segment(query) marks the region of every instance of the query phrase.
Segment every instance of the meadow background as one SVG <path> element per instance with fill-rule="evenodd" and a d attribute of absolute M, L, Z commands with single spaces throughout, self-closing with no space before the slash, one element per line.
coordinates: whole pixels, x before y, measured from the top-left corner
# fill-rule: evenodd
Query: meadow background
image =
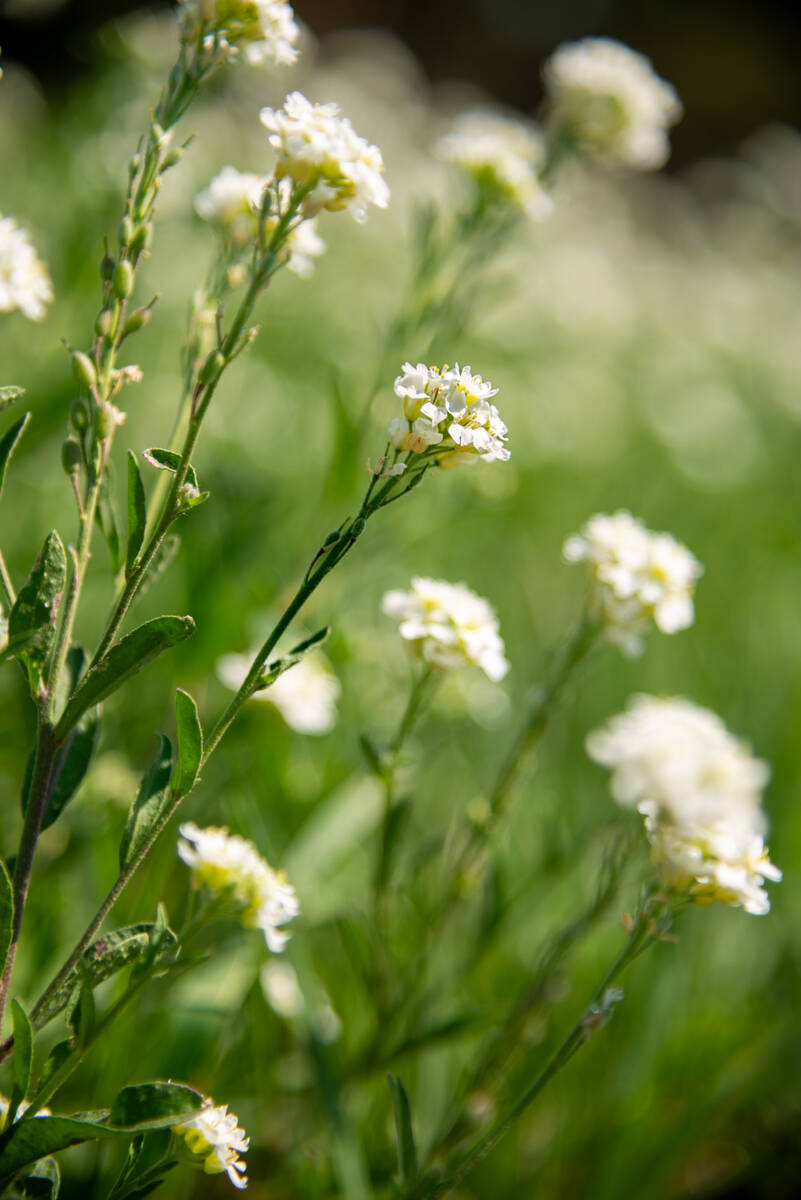
<path fill-rule="evenodd" d="M 304 906 L 286 955 L 303 983 L 307 1015 L 281 1016 L 262 941 L 226 923 L 204 947 L 210 957 L 177 984 L 167 1006 L 158 984 L 72 1079 L 63 1100 L 80 1109 L 90 1085 L 112 1095 L 130 1076 L 182 1078 L 229 1104 L 251 1135 L 250 1194 L 275 1200 L 338 1195 L 335 1168 L 360 1140 L 379 1196 L 396 1170 L 386 1069 L 404 1077 L 422 1146 L 444 1117 L 450 1094 L 500 1014 L 532 979 L 544 948 L 591 901 L 610 848 L 631 828 L 583 751 L 584 735 L 639 691 L 684 695 L 720 713 L 774 768 L 766 799 L 772 859 L 786 872 L 764 919 L 721 906 L 690 912 L 678 927 L 679 945 L 660 945 L 625 977 L 626 1002 L 461 1190 L 461 1197 L 788 1197 L 797 1194 L 801 980 L 799 787 L 801 694 L 801 137 L 786 125 L 756 129 L 731 155 L 689 159 L 669 176 L 634 178 L 575 168 L 559 178 L 554 218 L 521 232 L 474 290 L 468 326 L 429 357 L 468 364 L 494 382 L 510 433 L 511 463 L 438 477 L 378 521 L 307 606 L 304 629 L 333 624 L 326 653 L 343 687 L 336 728 L 320 738 L 293 733 L 271 705 L 252 701 L 186 806 L 184 818 L 232 827 L 287 870 Z M 198 135 L 179 170 L 168 174 L 139 296 L 160 292 L 158 316 L 134 344 L 145 382 L 127 393 L 121 447 L 166 444 L 180 387 L 179 349 L 189 300 L 213 246 L 210 232 L 192 212 L 193 197 L 224 164 L 260 172 L 269 160 L 257 110 L 296 87 L 316 100 L 334 99 L 384 155 L 393 203 L 362 228 L 342 219 L 324 223 L 328 248 L 308 282 L 284 273 L 260 304 L 261 337 L 227 374 L 194 461 L 214 500 L 183 525 L 180 556 L 138 604 L 138 617 L 191 611 L 198 633 L 107 703 L 99 766 L 65 817 L 42 837 L 17 984 L 23 993 L 53 969 L 112 881 L 124 814 L 153 750 L 153 728 L 170 728 L 173 686 L 188 687 L 204 713 L 218 712 L 227 695 L 213 668 L 222 653 L 247 650 L 289 598 L 321 536 L 352 510 L 364 483 L 364 444 L 356 434 L 388 324 L 402 300 L 414 251 L 414 207 L 425 198 L 447 211 L 459 203 L 459 184 L 429 151 L 452 113 L 478 97 L 466 82 L 430 84 L 411 52 L 386 32 L 343 32 L 308 48 L 291 73 L 233 69 L 216 78 L 181 131 Z M 561 542 L 593 513 L 622 507 L 684 541 L 704 564 L 694 628 L 672 638 L 651 635 L 644 658 L 629 662 L 610 649 L 588 667 L 551 728 L 537 766 L 495 839 L 495 868 L 477 927 L 472 904 L 457 918 L 447 954 L 427 965 L 432 991 L 426 1027 L 447 1032 L 387 1064 L 368 1055 L 374 1001 L 360 966 L 379 796 L 359 750 L 358 733 L 389 737 L 399 718 L 410 667 L 393 622 L 380 614 L 380 596 L 418 574 L 464 582 L 496 605 L 513 670 L 499 687 L 468 671 L 449 678 L 414 738 L 403 788 L 413 797 L 412 842 L 439 845 L 491 780 L 520 706 L 582 610 L 582 571 L 561 564 Z M 96 31 L 98 54 L 53 103 L 31 74 L 4 57 L 0 99 L 0 209 L 26 223 L 53 276 L 57 299 L 40 327 L 13 313 L 0 322 L 2 380 L 25 385 L 35 419 L 11 471 L 0 513 L 0 538 L 13 577 L 22 578 L 55 515 L 73 537 L 69 483 L 56 464 L 73 391 L 61 336 L 81 345 L 96 311 L 102 234 L 115 231 L 126 162 L 174 53 L 172 22 L 166 13 L 138 13 Z M 470 1099 L 476 1125 L 525 1083 L 574 1021 L 621 938 L 617 921 L 636 896 L 636 855 L 615 898 L 539 1000 L 498 1087 Z M 20 678 L 0 672 L 0 854 L 12 854 L 18 833 L 17 798 L 34 724 Z M 162 896 L 171 912 L 186 903 L 187 876 L 168 837 L 118 906 L 119 921 L 145 919 Z M 92 1146 L 63 1155 L 65 1197 L 104 1196 L 115 1155 Z M 108 573 L 98 541 L 80 614 L 89 638 L 108 602 Z M 393 951 L 403 964 L 423 938 L 421 896 L 411 889 Z M 229 1183 L 183 1170 L 162 1190 L 165 1197 L 229 1195 Z M 368 449 L 376 455 L 397 404 L 391 390 L 397 363 L 374 399 Z"/>

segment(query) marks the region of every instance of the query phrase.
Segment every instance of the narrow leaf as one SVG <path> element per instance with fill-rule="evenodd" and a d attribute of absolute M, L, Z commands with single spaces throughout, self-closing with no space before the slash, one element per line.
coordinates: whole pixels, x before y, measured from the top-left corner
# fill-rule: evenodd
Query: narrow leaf
<path fill-rule="evenodd" d="M 101 485 L 97 509 L 98 522 L 107 545 L 112 569 L 115 575 L 120 571 L 124 561 L 119 523 L 112 487 L 112 481 L 111 464 L 109 463 L 104 474 Z"/>
<path fill-rule="evenodd" d="M 139 469 L 136 456 L 133 451 L 128 450 L 127 525 L 126 573 L 130 574 L 136 562 L 144 537 L 146 525 L 146 498 L 144 486 Z"/>
<path fill-rule="evenodd" d="M 0 497 L 2 493 L 6 470 L 11 457 L 31 417 L 31 413 L 29 412 L 23 415 L 7 432 L 0 440 Z M 10 404 L 15 397 L 13 397 L 5 402 Z M 0 407 L 6 407 L 3 403 Z"/>
<path fill-rule="evenodd" d="M 195 624 L 191 617 L 163 616 L 152 619 L 133 631 L 112 647 L 104 658 L 85 675 L 69 702 L 56 728 L 55 734 L 57 741 L 62 741 L 87 709 L 99 703 L 161 653 L 184 640 L 194 632 Z"/>
<path fill-rule="evenodd" d="M 298 644 L 289 651 L 289 654 L 293 656 L 302 656 L 311 650 L 321 645 L 329 638 L 331 631 L 331 626 L 325 626 Z"/>
<path fill-rule="evenodd" d="M 4 385 L 0 387 L 0 411 L 4 410 L 12 404 L 25 393 L 25 388 L 15 385 Z"/>
<path fill-rule="evenodd" d="M 13 887 L 9 873 L 4 862 L 0 858 L 0 962 L 5 963 L 12 937 L 14 906 Z"/>
<path fill-rule="evenodd" d="M 72 1031 L 72 1048 L 80 1050 L 88 1045 L 94 1031 L 96 1020 L 96 1010 L 92 988 L 88 981 L 81 981 L 76 987 L 66 1007 L 66 1019 Z"/>
<path fill-rule="evenodd" d="M 417 1157 L 411 1121 L 411 1109 L 407 1093 L 402 1081 L 398 1078 L 388 1075 L 391 1091 L 398 1146 L 399 1167 L 402 1184 L 413 1184 L 418 1175 Z"/>
<path fill-rule="evenodd" d="M 33 1029 L 27 1013 L 19 1000 L 14 999 L 11 1005 L 14 1035 L 14 1049 L 12 1063 L 12 1091 L 7 1120 L 8 1125 L 15 1120 L 19 1106 L 26 1097 L 30 1083 L 33 1061 Z"/>
<path fill-rule="evenodd" d="M 181 689 L 176 690 L 176 712 L 177 746 L 176 761 L 172 781 L 172 789 L 176 799 L 185 796 L 193 786 L 201 763 L 203 751 L 203 734 L 195 702 L 189 694 Z"/>
<path fill-rule="evenodd" d="M 156 468 L 169 470 L 174 473 L 178 470 L 181 460 L 181 454 L 165 449 L 152 447 L 144 450 L 142 454 L 146 461 Z M 186 480 L 192 487 L 198 488 L 198 479 L 195 471 L 191 464 L 187 468 Z"/>
<path fill-rule="evenodd" d="M 24 648 L 14 652 L 26 665 L 32 690 L 37 690 L 41 668 L 46 660 L 52 644 L 59 604 L 65 586 L 67 571 L 66 555 L 58 533 L 54 530 L 46 538 L 43 548 L 18 596 L 9 616 L 8 627 L 9 645 L 24 639 Z"/>
<path fill-rule="evenodd" d="M 120 847 L 120 868 L 122 872 L 132 863 L 159 825 L 170 804 L 171 796 L 170 780 L 172 769 L 172 750 L 170 740 L 163 734 L 158 734 L 159 748 L 156 757 L 144 776 L 136 798 L 132 805 Z"/>

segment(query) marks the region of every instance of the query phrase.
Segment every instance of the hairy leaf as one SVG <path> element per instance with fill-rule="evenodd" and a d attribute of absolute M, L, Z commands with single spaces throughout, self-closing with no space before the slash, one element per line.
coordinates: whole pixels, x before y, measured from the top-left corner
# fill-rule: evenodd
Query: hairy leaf
<path fill-rule="evenodd" d="M 195 624 L 191 617 L 164 616 L 151 619 L 127 635 L 119 642 L 84 676 L 69 702 L 56 728 L 56 741 L 62 741 L 87 709 L 99 703 L 161 653 L 184 640 L 194 632 Z"/>
<path fill-rule="evenodd" d="M 11 457 L 31 417 L 30 411 L 23 415 L 7 432 L 0 440 L 0 497 L 2 493 L 6 470 Z M 5 407 L 7 403 L 11 403 L 15 397 L 12 395 L 11 399 L 7 399 L 5 404 L 0 405 L 0 407 Z M 3 392 L 10 389 L 2 389 Z"/>
<path fill-rule="evenodd" d="M 151 465 L 159 469 L 165 469 L 175 473 L 180 465 L 181 455 L 173 451 L 152 447 L 142 452 L 144 458 Z M 192 487 L 198 488 L 198 479 L 194 469 L 190 463 L 187 469 L 186 480 Z"/>
<path fill-rule="evenodd" d="M 43 548 L 18 596 L 9 616 L 8 627 L 9 649 L 17 644 L 20 648 L 11 652 L 22 660 L 27 669 L 31 690 L 35 692 L 40 684 L 40 672 L 48 656 L 53 641 L 59 603 L 66 583 L 67 567 L 65 550 L 57 532 L 53 530 L 46 538 Z"/>
<path fill-rule="evenodd" d="M 156 757 L 144 776 L 137 795 L 132 805 L 120 847 L 120 869 L 125 870 L 134 860 L 159 825 L 169 807 L 171 799 L 172 748 L 169 739 L 163 734 L 158 734 L 159 746 Z"/>
<path fill-rule="evenodd" d="M 176 799 L 185 796 L 193 786 L 199 770 L 203 752 L 203 734 L 195 702 L 189 694 L 181 689 L 176 690 L 176 711 L 177 745 L 176 761 L 172 781 L 172 788 Z"/>
<path fill-rule="evenodd" d="M 129 576 L 135 564 L 144 539 L 146 524 L 146 495 L 136 456 L 133 451 L 128 450 L 127 526 L 126 572 Z"/>

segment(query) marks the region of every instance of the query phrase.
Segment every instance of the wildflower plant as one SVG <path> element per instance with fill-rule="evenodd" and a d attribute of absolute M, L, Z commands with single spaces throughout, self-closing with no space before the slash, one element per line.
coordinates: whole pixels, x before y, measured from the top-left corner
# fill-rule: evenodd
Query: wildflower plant
<path fill-rule="evenodd" d="M 511 456 L 509 432 L 495 401 L 501 390 L 469 366 L 425 363 L 433 337 L 462 328 L 458 292 L 526 219 L 540 221 L 552 210 L 551 181 L 566 152 L 599 154 L 641 169 L 661 163 L 679 102 L 639 55 L 601 41 L 558 50 L 546 70 L 549 92 L 543 130 L 496 115 L 467 113 L 439 143 L 438 154 L 465 174 L 473 191 L 464 212 L 429 211 L 408 307 L 399 313 L 385 345 L 379 389 L 386 405 L 372 453 L 360 488 L 352 475 L 347 513 L 330 532 L 316 534 L 264 640 L 245 656 L 232 647 L 216 663 L 228 700 L 216 714 L 179 687 L 174 696 L 174 740 L 159 732 L 157 753 L 135 790 L 120 835 L 116 878 L 86 928 L 32 1000 L 20 990 L 17 954 L 31 932 L 26 913 L 41 833 L 60 819 L 94 768 L 105 702 L 196 630 L 192 615 L 162 614 L 134 625 L 130 611 L 173 553 L 175 534 L 209 498 L 195 464 L 210 407 L 223 404 L 228 375 L 260 334 L 253 320 L 284 267 L 307 279 L 324 247 L 320 231 L 342 211 L 359 224 L 390 200 L 381 151 L 357 133 L 338 107 L 291 91 L 282 106 L 261 108 L 265 157 L 246 172 L 223 164 L 193 203 L 214 244 L 208 269 L 194 290 L 181 351 L 182 384 L 169 443 L 127 452 L 125 529 L 115 516 L 113 473 L 128 396 L 144 373 L 122 359 L 131 339 L 160 317 L 157 298 L 136 297 L 142 263 L 156 251 L 154 218 L 164 178 L 185 156 L 175 128 L 211 77 L 239 60 L 288 67 L 296 60 L 299 30 L 290 6 L 280 0 L 184 0 L 177 8 L 177 59 L 131 159 L 118 229 L 101 257 L 99 307 L 83 342 L 66 348 L 75 389 L 60 454 L 74 513 L 72 537 L 50 530 L 23 581 L 15 580 L 0 554 L 0 666 L 23 678 L 35 734 L 21 788 L 22 820 L 17 853 L 0 865 L 0 1067 L 9 1078 L 0 1102 L 0 1194 L 58 1196 L 58 1151 L 82 1142 L 125 1151 L 109 1200 L 150 1194 L 182 1161 L 244 1190 L 249 1137 L 227 1105 L 209 1099 L 204 1081 L 131 1080 L 111 1096 L 95 1071 L 96 1088 L 79 1112 L 62 1113 L 63 1089 L 95 1050 L 156 982 L 170 988 L 204 961 L 210 926 L 242 925 L 267 963 L 258 974 L 263 996 L 314 1065 L 323 1104 L 314 1108 L 339 1192 L 348 1200 L 372 1194 L 427 1200 L 456 1188 L 624 1000 L 619 975 L 648 947 L 667 938 L 683 909 L 716 901 L 759 915 L 769 910 L 765 883 L 782 877 L 767 856 L 762 796 L 768 769 L 711 714 L 685 701 L 644 697 L 588 739 L 589 756 L 611 769 L 614 797 L 642 814 L 652 859 L 626 924 L 626 941 L 560 1043 L 509 1105 L 466 1144 L 464 1122 L 471 1096 L 497 1084 L 497 1071 L 521 1046 L 521 1030 L 553 985 L 555 971 L 622 892 L 630 841 L 618 829 L 590 905 L 544 948 L 531 985 L 507 1004 L 419 1154 L 409 1093 L 396 1076 L 378 1103 L 394 1115 L 399 1179 L 369 1149 L 377 1121 L 356 1132 L 346 1093 L 461 1026 L 428 1017 L 457 995 L 482 958 L 481 933 L 493 924 L 493 843 L 542 740 L 608 642 L 639 652 L 648 629 L 673 635 L 692 626 L 699 562 L 669 534 L 654 534 L 626 511 L 594 517 L 565 543 L 564 559 L 589 565 L 581 618 L 541 670 L 511 729 L 493 732 L 500 750 L 470 803 L 457 803 L 447 837 L 420 836 L 427 772 L 411 785 L 415 738 L 438 724 L 438 685 L 446 673 L 484 675 L 487 688 L 529 669 L 518 649 L 507 652 L 493 604 L 465 585 L 421 576 L 382 579 L 384 614 L 394 619 L 411 662 L 408 694 L 389 736 L 381 718 L 358 738 L 378 818 L 364 834 L 369 886 L 348 899 L 359 917 L 324 914 L 342 934 L 362 990 L 374 1001 L 371 1023 L 353 1033 L 316 975 L 304 911 L 326 879 L 304 877 L 302 853 L 282 872 L 281 858 L 227 826 L 180 821 L 172 863 L 187 892 L 182 918 L 172 922 L 154 884 L 136 924 L 103 928 L 133 878 L 150 868 L 150 857 L 250 699 L 267 699 L 284 717 L 268 737 L 338 733 L 337 704 L 349 698 L 321 651 L 329 628 L 301 637 L 296 624 L 312 595 L 374 528 L 371 519 L 424 485 L 423 520 L 441 526 L 437 490 L 454 486 L 445 471 L 464 464 L 501 475 Z M 5 216 L 0 219 L 0 311 L 40 321 L 52 296 L 51 280 L 23 228 Z M 76 637 L 89 561 L 100 537 L 106 542 L 112 574 L 108 610 L 88 649 Z M 0 489 L 30 418 L 26 412 L 0 434 Z M 2 411 L 22 398 L 21 385 L 0 387 Z M 474 933 L 461 943 L 450 935 L 467 910 Z M 341 1078 L 325 1048 L 343 1034 Z M 61 1041 L 47 1040 L 54 1021 L 65 1025 Z M 412 947 L 399 934 L 416 921 Z"/>

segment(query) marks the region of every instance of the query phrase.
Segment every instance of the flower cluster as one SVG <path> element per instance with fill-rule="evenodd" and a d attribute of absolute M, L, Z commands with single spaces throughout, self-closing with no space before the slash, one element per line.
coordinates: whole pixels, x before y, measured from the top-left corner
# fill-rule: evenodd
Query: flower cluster
<path fill-rule="evenodd" d="M 336 705 L 341 692 L 339 681 L 330 669 L 324 656 L 318 653 L 306 656 L 278 677 L 269 687 L 254 693 L 253 699 L 267 701 L 275 705 L 288 725 L 298 733 L 320 735 L 327 733 L 334 727 L 337 717 Z M 236 691 L 241 687 L 249 670 L 251 659 L 243 655 L 226 654 L 217 661 L 217 674 L 222 684 Z"/>
<path fill-rule="evenodd" d="M 284 0 L 182 0 L 180 7 L 181 33 L 185 43 L 194 44 L 200 37 L 207 47 L 223 51 L 226 57 L 236 57 L 241 47 L 248 62 L 255 64 L 269 62 L 279 65 L 292 65 L 297 59 L 296 43 L 300 33 L 291 5 Z"/>
<path fill-rule="evenodd" d="M 412 649 L 429 665 L 444 669 L 475 665 L 481 668 L 492 681 L 500 681 L 509 669 L 496 615 L 490 604 L 464 585 L 420 577 L 413 578 L 410 591 L 393 590 L 385 594 L 382 604 L 383 613 L 400 620 L 400 635 L 412 644 Z"/>
<path fill-rule="evenodd" d="M 53 300 L 52 284 L 46 267 L 38 256 L 26 232 L 13 219 L 0 215 L 0 313 L 18 310 L 31 320 L 41 320 L 45 315 L 47 304 Z"/>
<path fill-rule="evenodd" d="M 269 177 L 239 171 L 234 167 L 226 166 L 195 199 L 194 207 L 200 217 L 215 225 L 232 248 L 245 247 L 257 236 L 260 210 L 265 190 L 269 182 Z M 309 218 L 296 223 L 289 231 L 278 255 L 289 269 L 304 279 L 313 271 L 314 259 L 325 251 L 325 243 L 316 230 L 316 218 Z M 290 181 L 284 180 L 278 187 L 278 211 L 272 211 L 262 216 L 265 232 L 268 238 L 280 221 L 281 215 L 290 201 L 289 189 L 280 185 Z M 238 275 L 229 270 L 229 281 L 233 287 Z M 246 271 L 238 266 L 236 271 L 246 278 Z"/>
<path fill-rule="evenodd" d="M 692 625 L 694 617 L 693 596 L 695 583 L 703 569 L 689 550 L 667 533 L 654 533 L 627 511 L 622 510 L 612 515 L 598 514 L 592 517 L 581 532 L 568 538 L 562 551 L 568 562 L 586 561 L 590 564 L 593 614 L 601 623 L 606 637 L 621 646 L 625 653 L 635 655 L 642 650 L 642 636 L 651 621 L 664 633 L 675 633 Z"/>
<path fill-rule="evenodd" d="M 505 447 L 508 431 L 491 399 L 499 391 L 478 375 L 472 375 L 470 367 L 428 367 L 421 363 L 414 365 L 408 362 L 403 365 L 403 374 L 395 378 L 394 393 L 402 400 L 404 417 L 393 420 L 389 428 L 391 443 L 396 450 L 416 454 L 429 454 L 439 467 L 449 467 L 482 459 L 487 462 L 508 460 L 511 452 Z"/>
<path fill-rule="evenodd" d="M 178 855 L 191 870 L 193 887 L 203 887 L 230 900 L 242 910 L 241 921 L 246 928 L 260 929 L 270 950 L 277 953 L 283 949 L 289 937 L 280 927 L 298 915 L 299 905 L 294 890 L 283 875 L 274 871 L 260 855 L 253 844 L 245 839 L 228 833 L 227 829 L 214 827 L 202 829 L 190 821 L 181 825 L 179 830 Z"/>
<path fill-rule="evenodd" d="M 644 696 L 635 697 L 627 710 L 587 737 L 587 752 L 596 761 L 612 770 L 611 789 L 616 801 L 642 812 L 654 857 L 667 884 L 678 891 L 687 889 L 698 903 L 724 902 L 760 916 L 770 910 L 769 898 L 763 888 L 765 880 L 781 880 L 781 872 L 770 862 L 764 842 L 765 820 L 760 798 L 768 777 L 768 765 L 753 756 L 748 747 L 730 734 L 718 716 L 683 699 Z"/>
<path fill-rule="evenodd" d="M 198 1113 L 189 1120 L 173 1127 L 173 1133 L 183 1138 L 191 1154 L 203 1157 L 203 1171 L 208 1174 L 217 1174 L 226 1172 L 231 1183 L 240 1190 L 247 1188 L 246 1164 L 239 1156 L 249 1149 L 249 1139 L 242 1128 L 238 1126 L 238 1118 L 232 1113 L 228 1113 L 226 1105 L 215 1106 L 209 1098 Z"/>
<path fill-rule="evenodd" d="M 481 189 L 501 204 L 521 209 L 533 220 L 542 220 L 553 212 L 553 203 L 538 181 L 537 172 L 543 161 L 544 145 L 539 132 L 522 121 L 489 111 L 476 110 L 462 114 L 456 121 L 452 130 L 440 138 L 436 146 L 439 157 L 458 166 L 475 180 Z"/>
<path fill-rule="evenodd" d="M 673 87 L 656 75 L 648 58 L 613 40 L 604 38 L 588 38 L 578 42 L 567 43 L 557 49 L 545 65 L 544 74 L 550 118 L 558 136 L 563 135 L 583 150 L 640 170 L 659 169 L 669 156 L 668 128 L 681 119 L 682 107 Z"/>
<path fill-rule="evenodd" d="M 287 178 L 306 191 L 303 207 L 304 216 L 312 216 L 323 209 L 334 211 L 349 209 L 358 222 L 366 220 L 369 203 L 384 209 L 389 202 L 389 190 L 383 176 L 384 165 L 380 150 L 355 133 L 349 120 L 339 115 L 339 107 L 334 103 L 314 104 L 296 90 L 287 96 L 282 109 L 263 108 L 259 117 L 269 133 L 269 141 L 277 156 L 276 179 Z"/>

